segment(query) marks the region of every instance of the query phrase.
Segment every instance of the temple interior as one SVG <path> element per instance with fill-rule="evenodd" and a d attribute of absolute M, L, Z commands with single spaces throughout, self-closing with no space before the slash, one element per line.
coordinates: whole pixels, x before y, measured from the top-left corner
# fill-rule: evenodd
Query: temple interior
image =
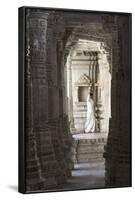
<path fill-rule="evenodd" d="M 27 39 L 26 43 L 27 49 L 26 61 L 27 65 L 26 76 L 26 83 L 27 87 L 26 94 L 27 101 L 26 110 L 27 119 L 26 124 L 27 133 L 26 138 L 27 142 L 26 147 L 26 191 L 45 191 L 79 189 L 128 186 L 131 184 L 130 175 L 130 120 L 129 115 L 130 105 L 129 84 L 126 83 L 130 78 L 129 62 L 128 58 L 129 50 L 129 41 L 127 40 L 129 33 L 127 28 L 128 24 L 128 18 L 120 15 L 96 14 L 93 13 L 89 14 L 85 13 L 43 10 L 37 9 L 28 9 L 26 13 L 27 22 L 26 29 Z M 87 97 L 90 92 L 92 95 L 95 123 L 94 132 L 85 133 L 85 124 L 87 120 Z M 126 35 L 121 35 L 124 29 Z"/>

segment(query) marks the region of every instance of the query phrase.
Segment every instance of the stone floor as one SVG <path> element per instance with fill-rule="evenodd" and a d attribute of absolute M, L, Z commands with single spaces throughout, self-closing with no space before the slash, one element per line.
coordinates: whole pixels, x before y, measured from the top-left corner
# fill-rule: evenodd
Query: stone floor
<path fill-rule="evenodd" d="M 105 169 L 104 160 L 103 161 L 99 161 L 82 163 L 78 163 L 74 165 L 74 170 L 72 170 L 72 175 L 71 179 L 69 179 L 66 185 L 65 186 L 64 184 L 62 189 L 67 190 L 84 189 L 99 188 L 103 188 L 104 186 Z M 105 139 L 107 138 L 107 134 L 105 133 L 90 133 L 86 134 L 82 133 L 77 133 L 79 134 L 74 134 L 72 135 L 75 141 L 76 140 L 80 140 L 78 141 L 86 140 Z"/>
<path fill-rule="evenodd" d="M 72 176 L 67 182 L 67 183 L 60 186 L 56 189 L 56 191 L 69 190 L 89 189 L 96 188 L 103 188 L 105 183 L 105 179 L 104 181 L 105 175 L 105 168 L 104 159 L 100 159 L 102 160 L 97 160 L 86 162 L 80 162 L 76 164 L 74 164 L 74 168 L 72 171 Z M 82 142 L 94 140 L 98 141 L 103 139 L 107 139 L 107 134 L 105 133 L 91 133 L 87 134 L 81 133 L 77 133 L 79 134 L 74 134 L 72 135 L 75 141 L 76 140 Z M 88 142 L 86 145 L 90 145 Z M 91 154 L 92 153 L 88 154 L 91 155 Z"/>
<path fill-rule="evenodd" d="M 72 178 L 69 180 L 68 180 L 67 184 L 63 186 L 63 189 L 67 190 L 81 189 L 100 188 L 104 187 L 104 174 L 105 176 L 104 162 L 99 162 L 97 163 L 83 163 L 75 164 L 74 169 L 72 172 Z"/>

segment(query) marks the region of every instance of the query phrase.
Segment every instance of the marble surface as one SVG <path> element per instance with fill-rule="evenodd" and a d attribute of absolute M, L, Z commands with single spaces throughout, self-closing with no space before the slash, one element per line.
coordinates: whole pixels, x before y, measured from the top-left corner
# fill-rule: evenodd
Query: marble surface
<path fill-rule="evenodd" d="M 74 134 L 71 136 L 75 139 L 80 139 L 78 140 L 83 139 L 94 139 L 103 138 L 107 138 L 107 135 L 109 134 L 105 133 L 77 133 L 79 134 Z"/>
<path fill-rule="evenodd" d="M 104 162 L 97 162 L 93 163 L 85 163 L 75 164 L 74 169 L 73 171 L 72 169 L 72 175 L 71 179 L 68 180 L 66 185 L 63 185 L 63 189 L 71 190 L 74 189 L 84 189 L 99 188 L 103 188 L 104 186 L 105 169 Z"/>

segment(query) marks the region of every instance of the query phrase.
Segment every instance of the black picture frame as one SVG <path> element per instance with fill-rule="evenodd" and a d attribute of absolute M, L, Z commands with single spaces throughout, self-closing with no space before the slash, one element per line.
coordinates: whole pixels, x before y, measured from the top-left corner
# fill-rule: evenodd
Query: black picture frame
<path fill-rule="evenodd" d="M 132 186 L 132 136 L 131 131 L 132 112 L 131 114 L 132 106 L 132 13 L 117 12 L 99 11 L 83 10 L 56 8 L 31 7 L 25 6 L 19 8 L 18 13 L 19 13 L 18 17 L 19 37 L 19 52 L 18 50 L 19 58 L 19 75 L 18 73 L 19 81 L 19 119 L 18 123 L 19 123 L 18 145 L 19 155 L 18 159 L 19 163 L 18 170 L 19 171 L 18 176 L 18 191 L 24 194 L 25 193 L 50 192 L 77 190 L 105 188 L 130 187 Z M 127 126 L 125 125 L 125 130 L 128 126 L 128 131 L 127 135 L 128 137 L 127 142 L 123 139 L 125 147 L 128 148 L 128 152 L 125 153 L 127 157 L 120 158 L 122 163 L 123 161 L 123 166 L 128 165 L 127 170 L 128 178 L 126 177 L 124 178 L 129 180 L 124 183 L 119 178 L 118 184 L 114 177 L 110 175 L 110 184 L 103 187 L 87 188 L 68 188 L 61 187 L 48 189 L 44 189 L 42 185 L 39 184 L 38 189 L 27 189 L 26 171 L 27 173 L 26 164 L 27 157 L 26 148 L 27 138 L 26 134 L 28 129 L 27 128 L 27 118 L 28 110 L 27 112 L 28 104 L 27 106 L 28 96 L 27 91 L 26 76 L 27 72 L 28 62 L 26 58 L 28 53 L 27 38 L 28 36 L 26 32 L 28 20 L 26 16 L 28 10 L 36 13 L 41 11 L 43 13 L 51 12 L 57 15 L 57 13 L 66 13 L 76 15 L 80 14 L 98 16 L 102 15 L 106 17 L 105 19 L 109 24 L 107 17 L 110 16 L 110 23 L 116 23 L 117 23 L 117 18 L 121 18 L 123 24 L 123 34 L 121 30 L 122 28 L 118 23 L 118 40 L 120 45 L 118 48 L 123 52 L 120 55 L 120 60 L 119 64 L 122 66 L 118 68 L 114 78 L 116 81 L 117 88 L 119 88 L 122 82 L 127 81 L 127 85 L 125 87 L 125 96 L 127 96 L 127 104 L 124 108 L 124 100 L 122 107 L 117 107 L 119 110 L 120 116 L 125 115 L 124 110 L 125 108 L 127 113 L 127 117 L 125 117 L 125 124 L 127 123 Z M 115 144 L 115 138 L 111 139 L 111 135 L 108 141 L 113 143 L 107 145 L 112 145 L 110 149 L 106 146 L 107 150 L 104 150 L 104 154 L 105 158 L 109 160 L 108 152 L 112 153 L 114 157 L 110 164 L 115 165 L 119 160 L 115 160 L 115 156 L 112 152 L 115 151 L 113 148 L 117 148 L 119 154 L 121 149 L 118 148 L 117 143 L 118 141 L 120 146 L 122 143 L 117 140 Z M 122 129 L 123 124 L 124 120 L 121 120 L 122 126 L 118 127 L 118 131 Z M 122 50 L 122 46 L 128 49 L 126 50 Z M 125 72 L 125 66 L 129 66 L 128 67 Z M 114 21 L 111 22 L 111 16 Z M 72 29 L 72 27 L 69 27 L 69 31 Z M 122 16 L 125 20 L 124 23 L 122 18 Z M 56 22 L 60 19 L 56 18 Z M 121 136 L 117 139 L 121 140 Z M 116 168 L 112 168 L 115 172 Z M 123 40 L 125 39 L 125 45 Z M 35 14 L 34 19 L 37 15 Z M 123 92 L 123 87 L 121 90 Z M 33 37 L 32 35 L 29 37 Z M 116 94 L 119 95 L 119 93 Z"/>

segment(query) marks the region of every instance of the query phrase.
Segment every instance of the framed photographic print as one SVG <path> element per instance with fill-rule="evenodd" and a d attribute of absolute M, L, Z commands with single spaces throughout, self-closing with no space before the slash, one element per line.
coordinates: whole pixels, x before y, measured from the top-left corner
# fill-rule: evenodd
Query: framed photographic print
<path fill-rule="evenodd" d="M 21 7 L 19 10 L 19 192 L 26 193 L 76 190 L 106 188 L 127 187 L 131 186 L 131 54 L 131 21 L 132 17 L 131 13 L 126 13 L 98 11 L 46 8 L 38 7 Z"/>

